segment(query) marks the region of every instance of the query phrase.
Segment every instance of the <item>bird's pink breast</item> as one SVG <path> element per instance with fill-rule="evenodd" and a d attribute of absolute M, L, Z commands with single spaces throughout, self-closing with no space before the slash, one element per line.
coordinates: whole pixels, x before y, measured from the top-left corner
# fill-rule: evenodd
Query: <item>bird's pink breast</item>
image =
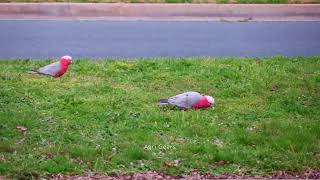
<path fill-rule="evenodd" d="M 198 109 L 202 108 L 206 108 L 211 107 L 211 105 L 208 101 L 206 97 L 202 96 L 204 97 L 201 97 L 199 101 L 191 107 Z"/>
<path fill-rule="evenodd" d="M 59 72 L 52 77 L 57 77 L 55 78 L 62 76 L 68 69 L 69 64 L 65 62 L 61 61 L 60 62 L 61 67 L 60 65 L 61 68 Z"/>

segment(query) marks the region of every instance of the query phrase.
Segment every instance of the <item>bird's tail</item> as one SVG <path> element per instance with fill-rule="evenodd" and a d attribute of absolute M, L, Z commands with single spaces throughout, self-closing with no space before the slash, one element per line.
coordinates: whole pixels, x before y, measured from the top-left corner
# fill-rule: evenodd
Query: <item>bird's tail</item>
<path fill-rule="evenodd" d="M 37 74 L 47 76 L 49 75 L 47 74 L 42 73 L 37 70 L 30 70 L 32 71 L 27 71 L 27 73 L 32 74 Z"/>
<path fill-rule="evenodd" d="M 32 74 L 37 74 L 39 73 L 35 70 L 30 70 L 32 71 L 27 71 L 27 73 Z"/>
<path fill-rule="evenodd" d="M 159 102 L 160 105 L 164 105 L 169 104 L 168 99 L 160 99 Z"/>

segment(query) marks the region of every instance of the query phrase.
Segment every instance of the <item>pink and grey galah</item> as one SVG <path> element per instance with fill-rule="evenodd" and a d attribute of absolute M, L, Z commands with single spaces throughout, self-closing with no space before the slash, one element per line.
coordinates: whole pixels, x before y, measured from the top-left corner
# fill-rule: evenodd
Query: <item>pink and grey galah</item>
<path fill-rule="evenodd" d="M 69 65 L 72 64 L 72 57 L 70 56 L 62 56 L 59 61 L 48 65 L 35 70 L 29 71 L 29 73 L 45 75 L 47 75 L 51 76 L 55 78 L 61 77 L 64 73 L 65 74 L 68 69 Z"/>
<path fill-rule="evenodd" d="M 208 108 L 213 106 L 215 102 L 213 97 L 204 95 L 201 95 L 200 93 L 192 91 L 188 91 L 190 92 L 185 92 L 181 94 L 179 94 L 175 96 L 170 97 L 167 99 L 160 99 L 159 102 L 161 105 L 166 104 L 172 105 L 182 109 L 189 109 L 193 108 L 195 109 Z"/>

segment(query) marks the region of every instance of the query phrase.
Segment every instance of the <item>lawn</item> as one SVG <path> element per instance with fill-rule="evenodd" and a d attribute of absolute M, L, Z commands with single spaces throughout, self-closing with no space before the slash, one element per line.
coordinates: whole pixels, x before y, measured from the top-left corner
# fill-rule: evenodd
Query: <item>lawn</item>
<path fill-rule="evenodd" d="M 249 59 L 228 58 L 224 59 L 199 58 L 181 59 L 153 59 L 92 61 L 76 59 L 68 72 L 61 78 L 57 79 L 25 73 L 26 71 L 46 64 L 53 60 L 39 61 L 34 60 L 16 61 L 0 61 L 0 175 L 21 178 L 28 178 L 60 173 L 102 172 L 109 173 L 123 173 L 153 171 L 176 175 L 194 170 L 216 174 L 223 173 L 236 173 L 250 175 L 266 175 L 279 170 L 300 173 L 307 169 L 319 169 L 320 162 L 320 57 L 299 57 L 295 58 L 277 57 Z M 158 107 L 157 100 L 187 90 L 195 90 L 215 97 L 216 105 L 213 109 L 182 111 L 168 107 Z M 28 128 L 23 134 L 16 126 Z"/>

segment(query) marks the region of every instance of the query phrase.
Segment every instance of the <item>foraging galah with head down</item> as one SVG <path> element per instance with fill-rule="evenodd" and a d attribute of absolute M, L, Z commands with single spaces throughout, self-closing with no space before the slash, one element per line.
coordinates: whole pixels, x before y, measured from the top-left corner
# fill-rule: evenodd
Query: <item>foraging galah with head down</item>
<path fill-rule="evenodd" d="M 159 102 L 161 104 L 168 104 L 176 106 L 182 109 L 186 109 L 195 108 L 195 109 L 208 108 L 214 105 L 215 102 L 213 97 L 204 95 L 199 94 L 201 93 L 191 91 L 189 92 L 187 92 L 170 97 L 167 99 L 160 99 Z"/>
<path fill-rule="evenodd" d="M 67 71 L 70 64 L 72 64 L 72 57 L 70 56 L 62 56 L 60 59 L 60 61 L 56 62 L 40 68 L 32 71 L 29 71 L 29 73 L 45 75 L 53 76 L 51 77 L 57 78 L 63 75 Z"/>

